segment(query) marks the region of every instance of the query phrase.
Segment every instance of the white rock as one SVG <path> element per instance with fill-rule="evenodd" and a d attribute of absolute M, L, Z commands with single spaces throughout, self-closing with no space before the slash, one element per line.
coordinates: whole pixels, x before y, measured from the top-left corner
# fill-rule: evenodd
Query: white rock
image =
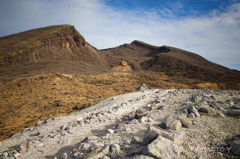
<path fill-rule="evenodd" d="M 81 143 L 79 146 L 78 150 L 85 151 L 91 146 L 89 143 Z"/>
<path fill-rule="evenodd" d="M 6 152 L 4 152 L 3 155 L 3 157 L 8 157 L 8 153 Z"/>
<path fill-rule="evenodd" d="M 167 139 L 159 135 L 153 142 L 145 147 L 142 153 L 144 155 L 145 155 L 159 159 L 168 159 L 179 158 L 180 154 L 182 148 L 173 141 Z"/>
<path fill-rule="evenodd" d="M 175 130 L 179 131 L 181 129 L 182 125 L 180 121 L 181 120 L 175 120 L 172 126 L 171 130 Z"/>
<path fill-rule="evenodd" d="M 148 122 L 148 117 L 144 116 L 140 119 L 141 123 Z"/>
<path fill-rule="evenodd" d="M 67 159 L 67 155 L 68 157 L 67 153 L 63 153 L 62 155 L 62 159 Z"/>
<path fill-rule="evenodd" d="M 143 143 L 143 145 L 146 145 L 150 143 L 160 135 L 161 136 L 176 142 L 177 144 L 181 144 L 183 141 L 183 137 L 184 139 L 185 132 L 179 131 L 173 131 L 175 130 L 170 131 L 166 131 L 162 129 L 159 129 L 153 126 L 148 126 L 148 128 L 144 136 Z"/>
<path fill-rule="evenodd" d="M 112 144 L 110 147 L 111 154 L 110 152 L 111 159 L 118 159 L 119 158 L 120 146 L 117 144 Z"/>
<path fill-rule="evenodd" d="M 21 156 L 20 155 L 18 152 L 15 152 L 13 156 L 15 159 L 16 159 Z"/>
<path fill-rule="evenodd" d="M 83 117 L 79 117 L 78 119 L 77 117 L 77 122 L 83 121 Z"/>
<path fill-rule="evenodd" d="M 114 130 L 110 129 L 108 129 L 108 131 L 112 136 L 114 134 Z"/>

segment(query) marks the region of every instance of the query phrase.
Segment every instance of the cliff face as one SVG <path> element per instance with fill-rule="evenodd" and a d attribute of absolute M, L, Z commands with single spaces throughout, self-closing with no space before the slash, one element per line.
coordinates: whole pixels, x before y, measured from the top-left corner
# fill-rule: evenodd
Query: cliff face
<path fill-rule="evenodd" d="M 56 60 L 65 61 L 69 60 L 89 62 L 102 63 L 100 52 L 85 41 L 84 37 L 80 35 L 78 31 L 73 26 L 69 25 L 63 25 L 59 26 L 53 26 L 37 29 L 32 30 L 17 34 L 12 35 L 5 37 L 0 38 L 1 45 L 0 54 L 0 69 L 3 70 L 8 68 L 14 65 L 22 64 L 28 62 L 44 61 L 49 60 Z"/>

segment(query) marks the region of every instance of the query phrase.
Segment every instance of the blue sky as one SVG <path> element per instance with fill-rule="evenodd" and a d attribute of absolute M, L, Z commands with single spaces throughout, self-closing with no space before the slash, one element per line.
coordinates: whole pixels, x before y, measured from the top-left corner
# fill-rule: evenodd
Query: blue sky
<path fill-rule="evenodd" d="M 211 61 L 233 69 L 240 70 L 240 0 L 144 0 L 20 0 L 0 0 L 1 3 L 0 8 L 0 36 L 3 36 L 27 30 L 51 25 L 68 24 L 74 25 L 77 30 L 82 34 L 89 43 L 99 49 L 114 47 L 126 43 L 130 43 L 134 40 L 140 40 L 150 44 L 158 46 L 167 45 L 190 51 L 198 54 Z"/>

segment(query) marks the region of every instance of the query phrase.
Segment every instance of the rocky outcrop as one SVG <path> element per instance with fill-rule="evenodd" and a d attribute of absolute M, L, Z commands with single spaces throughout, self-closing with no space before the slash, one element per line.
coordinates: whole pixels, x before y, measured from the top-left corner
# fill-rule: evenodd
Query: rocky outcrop
<path fill-rule="evenodd" d="M 6 48 L 2 48 L 0 59 L 1 66 L 0 67 L 2 70 L 10 67 L 10 66 L 22 64 L 28 62 L 33 62 L 51 60 L 65 61 L 70 60 L 77 61 L 92 62 L 101 63 L 104 61 L 102 60 L 103 56 L 99 51 L 86 42 L 83 36 L 79 34 L 79 33 L 73 26 L 69 25 L 62 25 L 58 26 L 53 26 L 37 29 L 35 29 L 6 37 L 0 38 L 0 41 L 11 41 L 12 38 L 19 38 L 15 45 L 8 44 Z M 27 38 L 23 39 L 24 36 L 27 36 Z"/>

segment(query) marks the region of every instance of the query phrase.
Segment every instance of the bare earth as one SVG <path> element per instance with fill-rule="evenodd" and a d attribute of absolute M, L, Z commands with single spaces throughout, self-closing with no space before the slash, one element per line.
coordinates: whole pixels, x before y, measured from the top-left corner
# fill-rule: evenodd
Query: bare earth
<path fill-rule="evenodd" d="M 19 133 L 8 139 L 0 142 L 0 151 L 9 157 L 12 155 L 21 158 L 58 158 L 65 156 L 79 158 L 89 158 L 99 153 L 99 149 L 107 145 L 116 144 L 121 145 L 121 150 L 118 154 L 120 158 L 137 155 L 129 153 L 138 148 L 146 148 L 140 143 L 131 143 L 132 138 L 137 135 L 141 140 L 145 138 L 148 126 L 153 126 L 164 131 L 168 131 L 159 127 L 159 125 L 166 117 L 170 116 L 176 119 L 179 115 L 184 113 L 184 108 L 191 106 L 195 107 L 199 112 L 201 116 L 188 116 L 187 118 L 193 124 L 188 128 L 184 125 L 177 131 L 185 133 L 180 144 L 182 147 L 179 158 L 237 158 L 237 155 L 230 150 L 233 135 L 234 136 L 240 134 L 240 129 L 239 106 L 240 102 L 239 91 L 219 90 L 174 89 L 150 89 L 131 93 L 115 96 L 105 100 L 100 103 L 67 116 L 61 116 L 37 122 L 37 126 L 25 129 L 23 133 Z M 145 111 L 144 116 L 140 119 L 134 119 L 136 110 L 140 108 Z M 79 146 L 83 143 L 96 146 L 87 152 L 82 150 Z M 208 109 L 208 113 L 202 113 L 203 107 Z M 125 149 L 127 144 L 130 149 Z M 110 154 L 106 153 L 105 158 Z"/>

